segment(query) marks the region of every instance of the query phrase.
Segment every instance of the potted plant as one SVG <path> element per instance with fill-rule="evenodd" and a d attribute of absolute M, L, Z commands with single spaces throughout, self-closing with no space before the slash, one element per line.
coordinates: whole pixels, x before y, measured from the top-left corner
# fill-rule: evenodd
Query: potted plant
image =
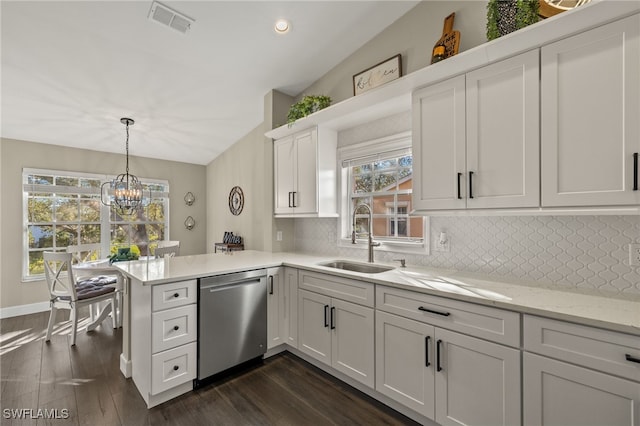
<path fill-rule="evenodd" d="M 539 21 L 539 0 L 489 0 L 487 7 L 487 38 L 489 41 L 517 30 Z"/>
<path fill-rule="evenodd" d="M 296 120 L 303 117 L 325 108 L 331 104 L 331 99 L 329 96 L 319 95 L 305 95 L 301 100 L 290 107 L 287 118 L 289 127 L 291 127 Z"/>

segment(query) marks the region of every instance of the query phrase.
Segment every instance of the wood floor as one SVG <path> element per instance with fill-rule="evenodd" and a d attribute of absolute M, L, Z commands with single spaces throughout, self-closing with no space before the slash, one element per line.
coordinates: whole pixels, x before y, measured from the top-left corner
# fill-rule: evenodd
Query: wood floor
<path fill-rule="evenodd" d="M 50 343 L 43 342 L 49 313 L 34 314 L 0 320 L 0 370 L 1 376 L 0 425 L 133 425 L 334 425 L 412 425 L 416 423 L 287 352 L 273 357 L 246 371 L 223 379 L 148 410 L 131 379 L 125 379 L 119 371 L 122 329 L 112 330 L 107 320 L 91 334 L 80 328 L 75 348 L 68 343 L 70 328 L 63 320 L 66 313 L 59 313 L 56 331 Z M 12 410 L 26 409 L 26 419 L 13 418 Z"/>

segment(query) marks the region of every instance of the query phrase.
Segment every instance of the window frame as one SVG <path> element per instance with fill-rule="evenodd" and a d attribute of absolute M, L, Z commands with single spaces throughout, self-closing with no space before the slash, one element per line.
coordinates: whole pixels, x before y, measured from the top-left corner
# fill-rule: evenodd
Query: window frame
<path fill-rule="evenodd" d="M 344 166 L 345 162 L 359 158 L 378 155 L 384 159 L 384 154 L 395 151 L 406 150 L 411 153 L 412 142 L 410 130 L 388 136 L 338 148 L 337 162 L 338 176 L 338 210 L 340 214 L 338 222 L 337 243 L 339 247 L 361 249 L 366 249 L 366 238 L 358 238 L 355 245 L 351 243 L 351 215 L 350 184 L 349 167 Z M 373 238 L 381 244 L 375 250 L 404 253 L 425 254 L 430 254 L 429 216 L 414 216 L 423 218 L 423 235 L 422 242 L 396 239 Z M 409 219 L 412 213 L 409 212 Z"/>
<path fill-rule="evenodd" d="M 22 282 L 42 281 L 44 274 L 29 274 L 29 261 L 31 252 L 52 250 L 57 251 L 62 251 L 63 247 L 58 247 L 54 238 L 53 247 L 36 250 L 29 247 L 29 226 L 34 224 L 47 225 L 51 224 L 55 228 L 57 221 L 55 216 L 51 216 L 51 222 L 30 222 L 29 213 L 29 194 L 33 192 L 44 193 L 50 192 L 52 200 L 60 199 L 59 194 L 74 194 L 96 196 L 100 200 L 99 221 L 82 221 L 80 216 L 77 221 L 63 222 L 66 223 L 75 223 L 79 226 L 86 224 L 100 224 L 100 242 L 91 244 L 99 244 L 102 258 L 108 256 L 112 243 L 111 226 L 123 223 L 141 223 L 145 225 L 160 222 L 147 220 L 139 222 L 112 221 L 111 207 L 102 204 L 102 187 L 78 187 L 77 191 L 71 189 L 67 190 L 54 191 L 55 187 L 55 181 L 49 185 L 29 183 L 29 176 L 36 175 L 59 177 L 69 177 L 73 178 L 97 180 L 101 185 L 112 180 L 115 175 L 89 173 L 64 170 L 38 169 L 34 168 L 22 168 L 22 257 L 21 278 Z M 164 216 L 164 239 L 169 240 L 170 209 L 169 190 L 169 184 L 168 180 L 141 178 L 142 185 L 162 185 L 166 191 L 152 191 L 151 201 L 159 198 L 163 200 Z M 81 240 L 77 240 L 72 245 L 82 244 Z"/>

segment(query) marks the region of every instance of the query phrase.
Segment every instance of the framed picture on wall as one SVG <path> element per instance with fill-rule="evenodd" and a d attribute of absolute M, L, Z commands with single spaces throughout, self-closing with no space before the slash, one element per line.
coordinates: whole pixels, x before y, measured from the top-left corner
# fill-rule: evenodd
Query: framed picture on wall
<path fill-rule="evenodd" d="M 394 56 L 371 67 L 353 76 L 353 82 L 354 96 L 360 94 L 394 80 L 402 76 L 402 66 L 401 53 Z"/>

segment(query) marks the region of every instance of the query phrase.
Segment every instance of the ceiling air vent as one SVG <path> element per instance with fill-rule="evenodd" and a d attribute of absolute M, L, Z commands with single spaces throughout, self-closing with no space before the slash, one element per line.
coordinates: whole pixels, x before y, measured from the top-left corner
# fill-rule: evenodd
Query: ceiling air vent
<path fill-rule="evenodd" d="M 153 1 L 148 17 L 151 20 L 171 28 L 184 34 L 190 29 L 194 20 L 156 1 Z"/>

